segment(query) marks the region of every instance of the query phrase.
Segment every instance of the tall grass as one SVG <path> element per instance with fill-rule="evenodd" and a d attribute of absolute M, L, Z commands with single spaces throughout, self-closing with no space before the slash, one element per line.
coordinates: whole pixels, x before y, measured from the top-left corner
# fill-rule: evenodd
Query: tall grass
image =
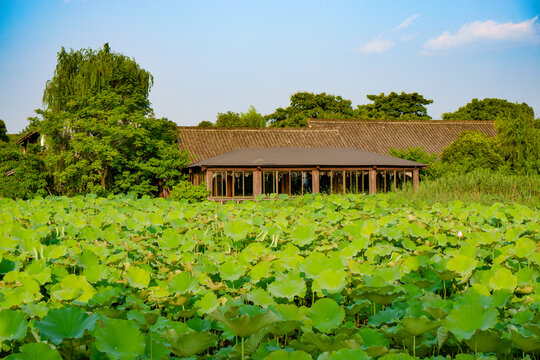
<path fill-rule="evenodd" d="M 397 196 L 402 196 L 410 200 L 422 201 L 430 204 L 438 202 L 442 203 L 455 200 L 460 200 L 466 202 L 476 202 L 484 204 L 491 204 L 495 202 L 500 202 L 507 203 L 514 202 L 532 207 L 540 208 L 540 175 L 527 176 L 523 175 L 508 174 L 484 170 L 478 170 L 464 174 L 449 174 L 434 180 L 425 180 L 420 182 L 419 188 L 415 191 L 409 186 L 402 189 L 397 192 Z"/>

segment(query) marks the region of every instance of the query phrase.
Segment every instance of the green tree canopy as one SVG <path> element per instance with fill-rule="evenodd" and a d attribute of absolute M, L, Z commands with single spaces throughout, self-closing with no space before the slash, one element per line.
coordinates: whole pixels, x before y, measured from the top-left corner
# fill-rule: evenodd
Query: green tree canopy
<path fill-rule="evenodd" d="M 53 77 L 47 84 L 43 98 L 46 109 L 38 112 L 42 117 L 39 126 L 46 139 L 47 149 L 44 161 L 48 168 L 54 175 L 56 192 L 69 195 L 92 192 L 104 194 L 130 192 L 158 195 L 167 191 L 182 179 L 180 170 L 187 162 L 187 155 L 181 152 L 176 145 L 178 138 L 176 125 L 166 119 L 155 119 L 147 97 L 152 83 L 152 76 L 132 59 L 114 52 L 106 45 L 98 51 L 90 49 L 66 52 L 63 48 L 58 55 L 58 63 Z"/>
<path fill-rule="evenodd" d="M 489 138 L 483 133 L 472 131 L 465 131 L 458 136 L 459 137 L 441 152 L 441 163 L 451 166 L 463 171 L 469 171 L 480 168 L 485 169 L 497 170 L 503 165 L 504 161 L 503 157 L 497 152 L 498 148 L 495 138 Z"/>
<path fill-rule="evenodd" d="M 534 112 L 532 108 L 525 103 L 518 104 L 509 102 L 505 100 L 493 98 L 486 98 L 481 100 L 474 98 L 467 104 L 454 112 L 442 114 L 442 120 L 486 120 L 509 119 L 516 119 L 521 113 L 526 117 L 534 118 Z"/>
<path fill-rule="evenodd" d="M 266 120 L 270 122 L 272 127 L 299 127 L 306 126 L 307 122 L 307 118 L 321 118 L 344 119 L 353 117 L 353 110 L 350 100 L 344 99 L 340 96 L 331 95 L 325 93 L 315 94 L 307 92 L 297 92 L 290 97 L 290 105 L 286 108 L 279 108 L 273 113 L 266 116 Z"/>
<path fill-rule="evenodd" d="M 207 121 L 206 120 L 202 121 L 196 126 L 204 128 L 209 128 L 214 127 L 214 125 L 211 121 Z"/>
<path fill-rule="evenodd" d="M 237 127 L 258 128 L 266 126 L 266 121 L 262 115 L 256 111 L 256 109 L 251 105 L 246 113 L 237 113 L 230 111 L 223 113 L 218 113 L 216 122 L 214 126 L 217 127 Z M 208 124 L 205 123 L 204 126 L 208 128 Z"/>
<path fill-rule="evenodd" d="M 428 120 L 432 118 L 427 113 L 426 105 L 432 104 L 434 100 L 426 99 L 420 94 L 416 92 L 412 93 L 403 93 L 399 94 L 392 92 L 386 96 L 383 92 L 379 95 L 367 95 L 367 98 L 373 102 L 372 104 L 360 105 L 354 110 L 354 118 L 371 119 L 393 119 L 416 120 Z"/>
<path fill-rule="evenodd" d="M 7 134 L 7 128 L 4 121 L 1 118 L 0 120 L 0 142 L 7 142 L 10 140 Z"/>

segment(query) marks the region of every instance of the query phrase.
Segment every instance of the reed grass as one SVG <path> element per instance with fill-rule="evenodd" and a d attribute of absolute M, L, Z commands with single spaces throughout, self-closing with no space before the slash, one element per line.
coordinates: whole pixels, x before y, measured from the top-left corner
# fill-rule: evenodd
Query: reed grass
<path fill-rule="evenodd" d="M 540 175 L 520 175 L 482 170 L 479 170 L 464 174 L 449 174 L 434 180 L 427 180 L 421 181 L 419 187 L 416 191 L 409 186 L 398 191 L 397 195 L 413 201 L 421 201 L 429 204 L 460 200 L 466 202 L 475 202 L 488 205 L 496 202 L 509 203 L 518 203 L 540 209 Z"/>

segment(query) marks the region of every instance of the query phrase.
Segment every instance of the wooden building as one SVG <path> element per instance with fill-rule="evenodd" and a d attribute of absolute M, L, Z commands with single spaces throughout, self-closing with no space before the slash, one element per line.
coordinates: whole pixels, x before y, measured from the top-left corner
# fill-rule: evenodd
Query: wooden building
<path fill-rule="evenodd" d="M 187 169 L 194 184 L 205 183 L 210 193 L 209 199 L 219 201 L 249 199 L 263 194 L 282 193 L 297 196 L 307 193 L 370 193 L 390 191 L 408 182 L 417 188 L 419 179 L 419 169 L 425 165 L 388 156 L 390 148 L 423 147 L 426 151 L 438 153 L 456 139 L 461 132 L 468 130 L 478 131 L 490 136 L 496 135 L 493 121 L 402 121 L 309 119 L 307 128 L 213 128 L 179 127 L 179 147 L 189 151 L 193 158 Z"/>

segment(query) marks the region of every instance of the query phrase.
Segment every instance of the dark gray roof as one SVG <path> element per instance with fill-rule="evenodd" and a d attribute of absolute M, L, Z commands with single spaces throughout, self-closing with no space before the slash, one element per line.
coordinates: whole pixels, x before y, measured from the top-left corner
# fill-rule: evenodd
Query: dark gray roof
<path fill-rule="evenodd" d="M 348 148 L 246 148 L 233 151 L 192 164 L 188 167 L 198 167 L 202 166 L 213 167 L 255 167 L 259 166 L 268 167 L 324 166 L 333 167 L 362 167 L 366 166 L 397 167 L 423 167 L 427 165 L 389 156 Z"/>

